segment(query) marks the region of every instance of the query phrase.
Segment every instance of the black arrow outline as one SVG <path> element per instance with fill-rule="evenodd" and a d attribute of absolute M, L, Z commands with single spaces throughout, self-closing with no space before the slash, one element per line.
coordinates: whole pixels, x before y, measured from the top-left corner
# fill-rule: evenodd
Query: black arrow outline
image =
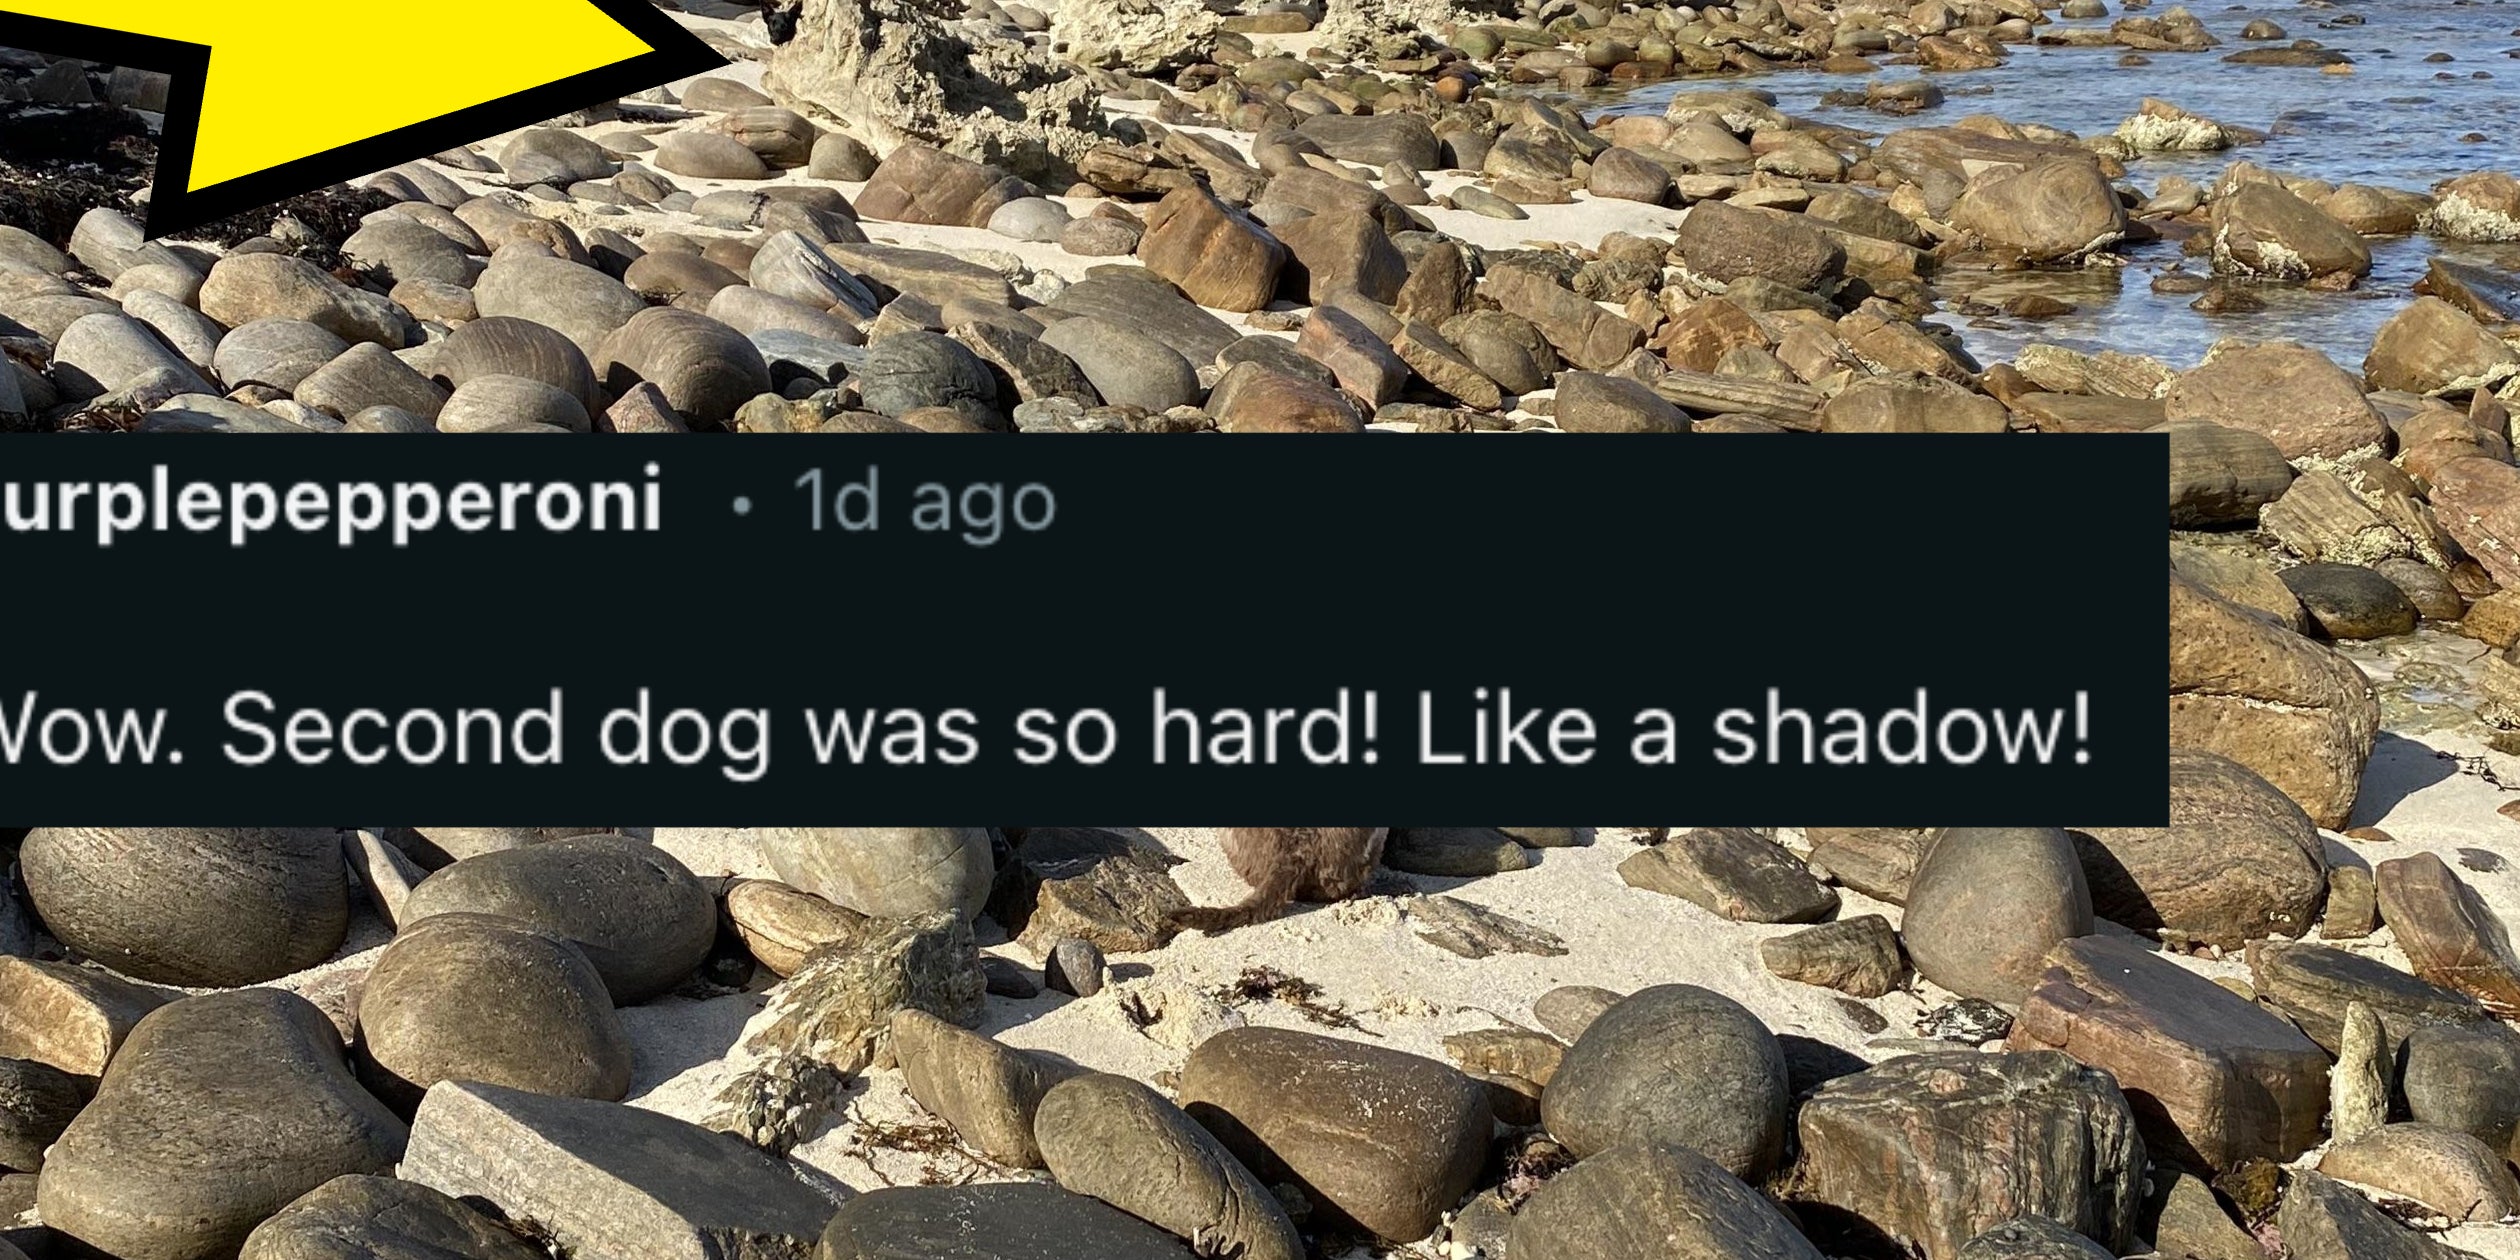
<path fill-rule="evenodd" d="M 196 145 L 212 46 L 0 10 L 0 45 L 169 74 L 172 78 L 147 217 L 146 236 L 153 240 L 292 197 L 723 65 L 726 60 L 646 0 L 583 0 L 646 43 L 650 52 L 194 191 L 186 187 Z"/>

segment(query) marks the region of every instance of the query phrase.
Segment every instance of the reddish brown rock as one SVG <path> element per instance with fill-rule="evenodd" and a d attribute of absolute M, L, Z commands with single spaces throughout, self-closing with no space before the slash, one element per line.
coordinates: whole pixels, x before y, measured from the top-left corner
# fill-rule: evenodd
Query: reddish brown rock
<path fill-rule="evenodd" d="M 1811 865 L 1839 884 L 1891 904 L 1904 905 L 1915 870 L 1940 829 L 1932 828 L 1807 828 Z"/>
<path fill-rule="evenodd" d="M 1377 408 L 1397 398 L 1410 370 L 1394 351 L 1359 320 L 1342 310 L 1324 306 L 1311 311 L 1296 342 L 1296 350 L 1329 368 L 1342 387 Z"/>
<path fill-rule="evenodd" d="M 2129 1249 L 2144 1184 L 2145 1148 L 2128 1101 L 2108 1075 L 2054 1052 L 1991 1054 L 1957 1051 L 1903 1057 L 1826 1083 L 1804 1104 L 1797 1121 L 1801 1152 L 1788 1200 L 1830 1254 L 1871 1254 L 1883 1247 L 1930 1260 L 1953 1260 L 1976 1235 L 2022 1216 L 2045 1217 L 2108 1246 L 2112 1255 Z"/>
<path fill-rule="evenodd" d="M 1352 211 L 1327 211 L 1279 225 L 1275 231 L 1291 258 L 1291 267 L 1281 279 L 1282 287 L 1318 306 L 1341 292 L 1355 292 L 1386 304 L 1395 301 L 1407 277 L 1407 263 L 1376 220 L 1365 214 Z"/>
<path fill-rule="evenodd" d="M 2163 400 L 2168 420 L 2197 420 L 2258 433 L 2271 440 L 2286 459 L 2341 456 L 2361 448 L 2383 449 L 2389 435 L 2385 422 L 2365 398 L 2360 382 L 2317 350 L 2291 341 L 2252 343 L 2230 339 L 2216 344 L 2199 367 L 2178 377 Z"/>
<path fill-rule="evenodd" d="M 1276 432 L 1280 433 L 1361 432 L 1364 424 L 1354 405 L 1339 391 L 1317 381 L 1274 370 L 1259 362 L 1244 362 L 1229 370 L 1212 393 L 1206 407 L 1222 431 L 1230 433 Z"/>
<path fill-rule="evenodd" d="M 861 218 L 903 223 L 983 227 L 1000 206 L 1030 194 L 1021 181 L 1000 170 L 921 144 L 904 144 L 884 159 L 853 204 Z"/>
<path fill-rule="evenodd" d="M 2438 297 L 2426 296 L 2417 298 L 2382 326 L 2363 365 L 2365 377 L 2374 389 L 2397 389 L 2423 393 L 2496 385 L 2520 371 L 2520 355 L 2491 334 L 2470 315 Z"/>
<path fill-rule="evenodd" d="M 2342 827 L 2350 813 L 2379 726 L 2378 704 L 2368 679 L 2344 657 L 2238 606 L 2175 571 L 2170 575 L 2169 692 L 2171 743 L 2217 753 L 2253 770 L 2299 804 L 2315 824 Z"/>
<path fill-rule="evenodd" d="M 2520 957 L 2515 955 L 2505 926 L 2476 893 L 2434 854 L 2426 852 L 2379 863 L 2374 874 L 2383 919 L 2393 930 L 2415 973 L 2425 980 L 2474 997 L 2502 1018 L 2520 1017 Z"/>
<path fill-rule="evenodd" d="M 2252 1158 L 2287 1161 L 2318 1142 L 2327 1100 L 2327 1054 L 2283 1019 L 2125 938 L 2089 935 L 2063 943 L 2050 957 L 2051 967 L 2022 1009 L 2010 1037 L 2017 1047 L 2057 1049 L 2113 1074 L 2136 1114 L 2147 1147 L 2154 1159 L 2212 1174 Z"/>
<path fill-rule="evenodd" d="M 2471 456 L 2453 460 L 2434 470 L 2430 497 L 2438 524 L 2500 583 L 2520 587 L 2520 468 L 2490 457 Z"/>
<path fill-rule="evenodd" d="M 1149 270 L 1175 284 L 1202 306 L 1238 312 L 1256 311 L 1273 297 L 1287 254 L 1285 248 L 1262 228 L 1225 207 L 1201 187 L 1176 189 L 1151 211 L 1136 254 Z"/>

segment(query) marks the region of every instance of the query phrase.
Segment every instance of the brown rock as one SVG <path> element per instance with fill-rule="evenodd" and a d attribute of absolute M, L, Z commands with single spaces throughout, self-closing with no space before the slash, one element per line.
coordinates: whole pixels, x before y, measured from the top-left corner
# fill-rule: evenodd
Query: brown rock
<path fill-rule="evenodd" d="M 1423 1239 L 1468 1190 L 1485 1160 L 1493 1122 L 1486 1091 L 1451 1066 L 1387 1048 L 1284 1029 L 1245 1027 L 1221 1031 L 1196 1047 L 1182 1071 L 1178 1097 L 1183 1107 L 1268 1184 L 1292 1179 L 1315 1204 L 1391 1241 Z"/>
<path fill-rule="evenodd" d="M 2054 1052 L 1992 1054 L 1952 1051 L 1903 1057 L 1826 1083 L 1803 1105 L 1798 1121 L 1801 1150 L 1790 1200 L 1831 1254 L 1868 1253 L 1884 1244 L 1927 1260 L 1955 1260 L 1971 1238 L 2025 1215 L 2053 1219 L 2117 1252 L 2128 1250 L 2144 1185 L 2145 1149 L 2132 1108 L 2110 1076 Z M 1845 1236 L 1843 1247 L 1829 1247 L 1832 1234 Z"/>
<path fill-rule="evenodd" d="M 879 165 L 853 205 L 862 218 L 893 222 L 983 228 L 998 208 L 1029 193 L 1020 182 L 1003 171 L 915 142 L 895 148 Z"/>
<path fill-rule="evenodd" d="M 1257 361 L 1240 363 L 1228 371 L 1212 392 L 1206 407 L 1222 431 L 1230 433 L 1354 433 L 1363 431 L 1363 421 L 1352 402 L 1338 390 L 1311 379 L 1279 371 Z"/>
<path fill-rule="evenodd" d="M 2443 530 L 2503 584 L 2520 587 L 2520 469 L 2490 457 L 2474 456 L 2453 460 L 2433 472 L 2431 497 L 2437 521 Z"/>
<path fill-rule="evenodd" d="M 2286 1161 L 2316 1143 L 2327 1100 L 2327 1055 L 2284 1020 L 2124 938 L 2088 936 L 2065 942 L 2050 957 L 2051 967 L 2025 1003 L 2012 1031 L 2013 1045 L 2063 1050 L 2082 1062 L 2113 1074 L 2135 1111 L 2148 1150 L 2155 1160 L 2213 1173 L 2251 1158 Z"/>
<path fill-rule="evenodd" d="M 1296 341 L 1296 350 L 1329 368 L 1342 387 L 1371 406 L 1376 408 L 1397 398 L 1409 375 L 1408 365 L 1380 338 L 1355 317 L 1335 307 L 1322 306 L 1312 311 Z"/>
<path fill-rule="evenodd" d="M 1044 1168 L 1043 1154 L 1034 1134 L 1034 1117 L 1049 1088 L 1084 1069 L 1009 1046 L 914 1008 L 899 1011 L 891 1017 L 890 1034 L 905 1088 L 919 1105 L 950 1124 L 963 1141 L 995 1162 L 1018 1168 Z"/>
<path fill-rule="evenodd" d="M 2172 420 L 2197 420 L 2262 434 L 2289 460 L 2309 456 L 2336 457 L 2364 448 L 2385 449 L 2389 434 L 2385 422 L 2365 398 L 2357 380 L 2318 351 L 2294 342 L 2249 343 L 2236 340 L 2218 342 L 2198 368 L 2179 377 L 2164 398 L 2167 417 Z"/>
<path fill-rule="evenodd" d="M 1202 188 L 1191 187 L 1174 190 L 1148 214 L 1146 231 L 1136 251 L 1149 270 L 1175 284 L 1202 306 L 1240 312 L 1257 310 L 1273 297 L 1288 254 L 1281 243 L 1256 224 L 1230 210 Z"/>
<path fill-rule="evenodd" d="M 2390 925 L 2417 975 L 2438 985 L 2473 996 L 2498 1015 L 2508 1018 L 2520 1014 L 2520 956 L 2515 956 L 2505 926 L 2480 897 L 2435 854 L 2421 853 L 2380 863 L 2374 873 L 2383 920 Z"/>
<path fill-rule="evenodd" d="M 131 1029 L 148 1013 L 181 994 L 137 983 L 94 968 L 0 955 L 0 1056 L 46 1064 L 75 1076 L 99 1078 Z"/>
<path fill-rule="evenodd" d="M 1810 875 L 1803 863 L 1764 834 L 1743 828 L 1699 828 L 1680 833 L 1639 851 L 1619 864 L 1619 874 L 1628 885 L 1684 899 L 1731 921 L 1763 923 L 1806 923 L 1819 921 L 1837 908 L 1839 898 Z"/>
<path fill-rule="evenodd" d="M 2520 370 L 2520 356 L 2466 313 L 2437 297 L 2424 296 L 2414 300 L 2382 326 L 2363 364 L 2365 378 L 2373 388 L 2429 393 L 2496 385 Z"/>
<path fill-rule="evenodd" d="M 1689 433 L 1687 415 L 1647 386 L 1623 376 L 1598 373 L 1569 371 L 1558 376 L 1554 416 L 1558 427 L 1570 432 L 1634 433 Z"/>
<path fill-rule="evenodd" d="M 2214 201 L 2212 208 L 2212 252 L 2216 270 L 2290 281 L 2321 281 L 2333 277 L 2356 278 L 2370 273 L 2371 254 L 2360 234 L 2274 183 L 2250 181 Z"/>
<path fill-rule="evenodd" d="M 1798 982 L 1832 988 L 1860 998 L 1878 998 L 1898 987 L 1907 975 L 1898 937 L 1883 915 L 1867 914 L 1764 940 L 1760 945 L 1762 964 L 1772 973 Z"/>
<path fill-rule="evenodd" d="M 1464 354 L 1426 322 L 1411 319 L 1390 347 L 1400 360 L 1430 384 L 1469 407 L 1491 412 L 1503 406 L 1503 391 Z"/>
<path fill-rule="evenodd" d="M 1810 828 L 1806 832 L 1812 866 L 1825 870 L 1833 881 L 1878 900 L 1904 906 L 1914 872 L 1940 830 L 1936 828 Z"/>
<path fill-rule="evenodd" d="M 1823 431 L 1839 433 L 2001 433 L 2010 421 L 2005 407 L 1995 400 L 1933 376 L 1909 377 L 1871 376 L 1853 382 L 1823 405 L 1821 415 Z"/>
<path fill-rule="evenodd" d="M 1911 881 L 1901 935 L 1919 974 L 1962 996 L 2006 1004 L 2019 1003 L 2040 980 L 2057 943 L 2088 934 L 2094 927 L 2091 898 L 2070 838 L 2055 828 L 1953 828 L 1944 830 L 1929 849 Z"/>
<path fill-rule="evenodd" d="M 2433 1125 L 2408 1123 L 2387 1125 L 2329 1148 L 2317 1164 L 2320 1173 L 2420 1202 L 2456 1222 L 2492 1222 L 2520 1212 L 2520 1186 L 2500 1153 L 2468 1133 Z"/>
<path fill-rule="evenodd" d="M 2342 826 L 2351 810 L 2379 723 L 2377 700 L 2361 671 L 2336 653 L 2251 614 L 2175 572 L 2170 575 L 2170 719 L 2172 744 L 2218 753 L 2244 765 L 2290 796 L 2319 826 Z"/>
<path fill-rule="evenodd" d="M 2419 1029 L 2438 1026 L 2473 1027 L 2491 1023 L 2491 1018 L 2475 1000 L 2427 982 L 2372 957 L 2320 944 L 2265 941 L 2248 946 L 2251 984 L 2258 997 L 2332 1054 L 2342 1052 L 2345 1015 L 2355 1003 L 2369 1007 L 2379 1020 L 2392 1062 L 2398 1046 Z"/>
<path fill-rule="evenodd" d="M 1994 247 L 2019 251 L 2026 259 L 2039 262 L 2066 261 L 2105 247 L 2123 237 L 2129 227 L 2125 211 L 2095 162 L 2079 155 L 2043 158 L 2024 166 L 1996 166 L 1970 181 L 1952 212 L 1952 224 Z"/>
<path fill-rule="evenodd" d="M 2209 945 L 2235 950 L 2247 939 L 2268 935 L 2296 938 L 2307 930 L 2326 887 L 2324 849 L 2315 828 L 2295 803 L 2247 768 L 2214 753 L 2175 748 L 2170 751 L 2171 816 L 2168 828 L 2096 828 L 2075 834 L 2097 915 L 2146 934 L 2167 928 Z"/>
<path fill-rule="evenodd" d="M 1799 291 L 1823 291 L 1841 274 L 1846 260 L 1844 251 L 1797 215 L 1736 206 L 1726 201 L 1698 201 L 1681 223 L 1673 243 L 1690 273 L 1717 286 L 1754 275 Z"/>
<path fill-rule="evenodd" d="M 2279 447 L 2261 433 L 2215 423 L 2179 422 L 2164 426 L 2170 447 L 2169 508 L 2172 528 L 2209 528 L 2257 521 L 2260 509 L 2284 495 L 2296 475 Z"/>
<path fill-rule="evenodd" d="M 1603 371 L 1615 366 L 1643 343 L 1643 330 L 1623 317 L 1580 297 L 1536 269 L 1507 266 L 1490 272 L 1479 291 L 1507 312 L 1528 320 L 1569 363 L 1587 371 Z"/>
<path fill-rule="evenodd" d="M 1290 255 L 1291 265 L 1281 279 L 1281 287 L 1318 306 L 1342 291 L 1360 293 L 1384 304 L 1394 301 L 1407 277 L 1407 263 L 1376 220 L 1360 212 L 1335 210 L 1316 214 L 1279 225 L 1275 233 Z"/>

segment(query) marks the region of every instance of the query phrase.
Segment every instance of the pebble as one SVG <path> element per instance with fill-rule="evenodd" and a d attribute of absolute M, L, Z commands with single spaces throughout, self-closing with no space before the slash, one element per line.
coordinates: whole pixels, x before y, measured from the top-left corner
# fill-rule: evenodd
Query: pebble
<path fill-rule="evenodd" d="M 1082 998 L 1096 996 L 1107 983 L 1108 970 L 1103 953 L 1093 942 L 1074 938 L 1065 938 L 1055 942 L 1047 956 L 1044 969 L 1044 985 L 1051 990 Z"/>

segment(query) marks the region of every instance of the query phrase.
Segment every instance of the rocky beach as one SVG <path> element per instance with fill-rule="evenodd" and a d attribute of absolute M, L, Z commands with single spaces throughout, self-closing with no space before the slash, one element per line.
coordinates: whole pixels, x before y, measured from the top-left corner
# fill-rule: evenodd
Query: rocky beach
<path fill-rule="evenodd" d="M 0 49 L 0 431 L 102 433 L 1709 434 L 1781 444 L 1852 432 L 2168 443 L 2170 823 L 2166 828 L 1403 827 L 1260 923 L 1202 931 L 1184 913 L 1242 902 L 1288 837 L 1167 828 L 41 828 L 0 837 L 0 1260 L 1351 1260 L 2077 1260 L 2424 1260 L 2520 1256 L 2520 865 L 2520 464 L 2520 211 L 2519 13 L 2506 4 L 2312 0 L 2193 11 L 2130 0 L 1753 0 L 1704 8 L 1575 0 L 689 0 L 661 6 L 728 60 L 717 70 L 162 241 L 140 227 L 168 84 L 131 70 Z M 1968 632 L 2006 634 L 2004 584 L 2073 580 L 2075 521 L 1987 521 L 2056 538 L 2056 572 L 1992 574 Z"/>

